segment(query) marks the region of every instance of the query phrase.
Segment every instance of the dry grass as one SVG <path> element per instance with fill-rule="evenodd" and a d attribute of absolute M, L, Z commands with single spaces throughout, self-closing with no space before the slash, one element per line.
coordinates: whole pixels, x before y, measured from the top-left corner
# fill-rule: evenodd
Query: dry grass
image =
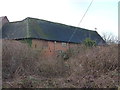
<path fill-rule="evenodd" d="M 73 48 L 71 53 L 70 51 L 65 52 L 69 55 L 69 59 L 65 60 L 61 58 L 54 57 L 50 59 L 44 59 L 44 57 L 39 53 L 33 50 L 25 44 L 21 43 L 17 41 L 9 41 L 4 40 L 3 43 L 3 51 L 2 56 L 3 56 L 2 60 L 3 68 L 3 87 L 8 88 L 10 87 L 15 88 L 19 87 L 22 88 L 24 87 L 29 88 L 53 88 L 57 87 L 62 88 L 68 87 L 66 88 L 84 88 L 82 87 L 91 88 L 89 87 L 96 88 L 107 88 L 105 87 L 113 88 L 118 86 L 118 47 L 117 45 L 103 46 L 99 46 L 91 48 L 87 48 L 83 46 L 81 46 L 78 48 Z"/>

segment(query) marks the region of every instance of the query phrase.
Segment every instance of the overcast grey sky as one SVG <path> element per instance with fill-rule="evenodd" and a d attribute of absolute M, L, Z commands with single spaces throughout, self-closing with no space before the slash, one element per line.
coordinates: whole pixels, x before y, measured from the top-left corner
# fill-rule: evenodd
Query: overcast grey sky
<path fill-rule="evenodd" d="M 57 22 L 78 27 L 78 24 L 86 10 L 89 5 L 91 1 L 92 0 L 0 0 L 1 5 L 0 6 L 0 16 L 7 16 L 10 21 L 17 21 L 22 20 L 27 17 L 31 17 L 36 18 Z M 120 0 L 94 0 L 93 4 L 92 5 L 87 13 L 79 27 L 88 29 L 92 30 L 96 30 L 94 29 L 97 28 L 98 33 L 101 34 L 105 32 L 110 33 L 117 36 L 118 34 L 118 1 Z"/>

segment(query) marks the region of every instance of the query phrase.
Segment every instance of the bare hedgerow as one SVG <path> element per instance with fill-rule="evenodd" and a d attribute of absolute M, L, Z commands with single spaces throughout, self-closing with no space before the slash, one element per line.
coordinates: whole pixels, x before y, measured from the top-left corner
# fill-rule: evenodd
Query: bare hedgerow
<path fill-rule="evenodd" d="M 32 73 L 30 72 L 34 73 L 35 67 L 35 62 L 33 62 L 37 60 L 37 56 L 36 56 L 35 52 L 34 52 L 25 44 L 21 43 L 17 41 L 3 40 L 2 44 L 3 48 L 2 53 L 2 68 L 3 66 L 2 70 L 3 69 L 2 71 L 3 75 L 3 79 L 8 79 L 15 78 L 16 75 L 20 75 L 27 74 Z"/>
<path fill-rule="evenodd" d="M 4 41 L 3 45 L 3 72 L 4 78 L 2 79 L 5 79 L 3 83 L 4 87 L 8 87 L 17 88 L 17 87 L 24 88 L 22 87 L 27 88 L 27 87 L 32 88 L 85 88 L 105 88 L 109 87 L 110 88 L 118 87 L 119 86 L 118 81 L 118 55 L 119 57 L 118 51 L 118 47 L 117 45 L 99 46 L 94 47 L 90 48 L 87 48 L 83 45 L 78 46 L 80 47 L 72 48 L 70 52 L 69 49 L 66 53 L 70 56 L 67 60 L 63 60 L 65 59 L 57 57 L 55 59 L 53 55 L 51 58 L 43 58 L 46 56 L 41 55 L 40 52 L 37 52 L 33 50 L 26 46 L 26 44 L 23 44 L 17 41 Z M 10 81 L 9 79 L 13 79 L 12 78 L 14 79 Z"/>

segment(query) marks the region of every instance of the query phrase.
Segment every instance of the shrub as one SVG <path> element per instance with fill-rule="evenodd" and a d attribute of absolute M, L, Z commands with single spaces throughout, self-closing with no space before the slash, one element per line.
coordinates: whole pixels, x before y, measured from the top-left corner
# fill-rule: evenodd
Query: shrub
<path fill-rule="evenodd" d="M 83 44 L 87 47 L 91 47 L 96 46 L 96 42 L 95 41 L 90 39 L 91 38 L 86 38 L 83 42 Z"/>
<path fill-rule="evenodd" d="M 23 42 L 21 43 L 27 43 L 31 48 L 32 42 L 32 40 L 30 39 L 24 39 L 19 41 Z"/>

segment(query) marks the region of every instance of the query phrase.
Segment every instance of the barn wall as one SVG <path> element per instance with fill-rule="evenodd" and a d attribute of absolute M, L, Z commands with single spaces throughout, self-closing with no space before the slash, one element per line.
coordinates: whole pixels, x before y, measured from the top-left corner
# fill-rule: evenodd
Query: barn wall
<path fill-rule="evenodd" d="M 70 43 L 70 44 L 59 42 L 51 41 L 39 40 L 33 39 L 32 42 L 32 48 L 38 50 L 40 50 L 48 56 L 51 55 L 58 53 L 60 53 L 69 49 L 70 48 L 79 46 L 76 44 Z"/>
<path fill-rule="evenodd" d="M 39 50 L 40 50 L 44 49 L 48 47 L 48 42 L 47 42 L 43 40 L 41 40 L 33 39 L 32 42 L 32 48 Z"/>

